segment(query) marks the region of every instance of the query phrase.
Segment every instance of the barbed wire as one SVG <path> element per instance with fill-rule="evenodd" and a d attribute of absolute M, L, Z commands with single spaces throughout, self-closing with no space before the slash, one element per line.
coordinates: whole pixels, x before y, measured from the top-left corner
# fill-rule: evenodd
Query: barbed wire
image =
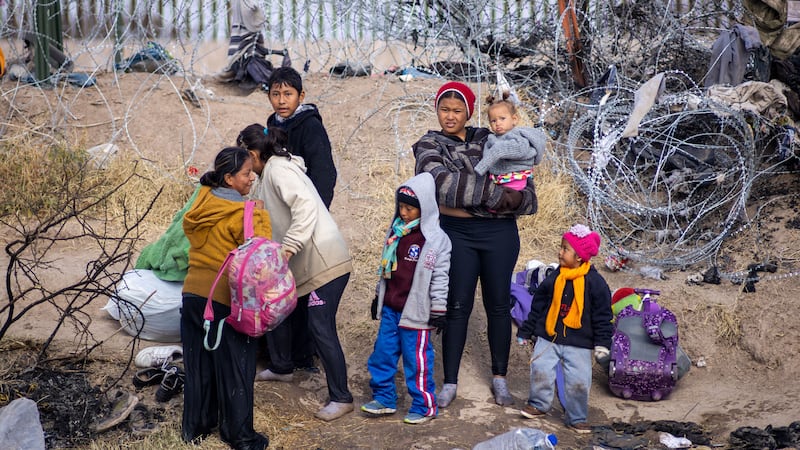
<path fill-rule="evenodd" d="M 270 19 L 264 32 L 267 47 L 288 49 L 298 70 L 307 63 L 311 72 L 326 72 L 340 62 L 365 63 L 375 72 L 395 77 L 405 67 L 425 69 L 431 76 L 475 82 L 492 87 L 498 70 L 506 76 L 519 95 L 526 110 L 556 136 L 555 149 L 562 160 L 558 168 L 570 173 L 587 198 L 587 218 L 612 250 L 638 261 L 670 267 L 683 267 L 714 259 L 724 241 L 750 220 L 746 211 L 754 184 L 769 174 L 789 172 L 786 162 L 773 153 L 783 132 L 763 118 L 706 99 L 702 88 L 711 56 L 710 47 L 719 32 L 747 16 L 738 1 L 678 2 L 579 1 L 573 10 L 559 11 L 556 2 L 514 2 L 499 0 L 414 0 L 405 2 L 265 1 L 260 3 Z M 151 40 L 161 42 L 177 63 L 177 74 L 155 72 L 146 76 L 122 115 L 115 117 L 108 97 L 99 86 L 74 88 L 99 93 L 98 107 L 108 111 L 109 143 L 124 139 L 140 157 L 144 153 L 128 125 L 139 118 L 141 104 L 165 86 L 179 97 L 184 89 L 202 90 L 205 76 L 222 68 L 209 66 L 203 43 L 226 40 L 229 24 L 227 4 L 195 0 L 181 3 L 147 0 L 128 4 L 112 0 L 72 0 L 61 3 L 68 56 L 90 75 L 106 72 L 121 76 L 114 68 L 120 56 L 129 55 Z M 21 122 L 44 135 L 55 134 L 70 113 L 70 97 L 57 92 L 47 112 L 52 118 L 46 126 L 29 121 L 17 109 L 19 89 L 43 89 L 47 87 L 5 82 L 0 86 L 1 97 L 9 104 L 8 115 L 0 126 L 0 140 Z M 377 104 L 361 119 L 363 123 L 381 114 L 390 115 L 397 156 L 408 153 L 405 136 L 419 134 L 420 121 L 400 120 L 405 111 L 429 112 L 429 98 L 407 96 Z M 32 29 L 33 6 L 27 1 L 9 1 L 0 7 L 0 36 L 9 39 L 9 61 L 25 57 L 20 45 L 13 43 Z M 211 101 L 204 100 L 201 116 L 184 102 L 184 114 L 174 121 L 187 123 L 191 135 L 180 144 L 185 166 L 191 164 L 205 136 L 222 134 L 214 128 Z M 621 137 L 633 109 L 636 90 L 648 79 L 665 73 L 667 91 L 639 125 L 638 137 Z M 715 162 L 694 161 L 702 170 L 676 166 L 682 160 L 696 158 L 698 152 L 714 156 Z M 576 85 L 575 59 L 583 66 L 587 86 Z M 612 87 L 600 83 L 611 66 L 618 75 Z M 578 36 L 565 35 L 565 24 L 574 19 Z M 339 100 L 321 95 L 319 106 Z"/>

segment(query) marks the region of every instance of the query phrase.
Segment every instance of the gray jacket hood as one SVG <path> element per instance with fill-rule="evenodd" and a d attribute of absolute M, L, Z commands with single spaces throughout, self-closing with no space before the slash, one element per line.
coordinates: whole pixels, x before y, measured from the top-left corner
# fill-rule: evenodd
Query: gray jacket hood
<path fill-rule="evenodd" d="M 415 194 L 420 203 L 421 216 L 420 217 L 420 229 L 427 240 L 435 233 L 442 232 L 439 226 L 439 209 L 436 200 L 436 190 L 433 176 L 427 172 L 422 172 L 400 185 L 410 188 Z M 395 218 L 399 216 L 399 204 L 396 191 L 395 198 Z"/>
<path fill-rule="evenodd" d="M 413 279 L 399 323 L 399 327 L 415 329 L 430 329 L 429 320 L 432 314 L 445 315 L 449 288 L 449 272 L 452 247 L 450 239 L 439 225 L 439 210 L 436 201 L 435 184 L 432 174 L 423 172 L 400 185 L 412 189 L 420 203 L 420 230 L 426 240 L 420 251 L 419 261 L 415 266 Z M 379 276 L 376 292 L 378 299 L 378 310 L 380 315 L 386 287 L 386 280 Z M 397 198 L 396 194 L 395 218 L 399 216 Z M 392 233 L 391 226 L 387 231 L 387 239 Z"/>

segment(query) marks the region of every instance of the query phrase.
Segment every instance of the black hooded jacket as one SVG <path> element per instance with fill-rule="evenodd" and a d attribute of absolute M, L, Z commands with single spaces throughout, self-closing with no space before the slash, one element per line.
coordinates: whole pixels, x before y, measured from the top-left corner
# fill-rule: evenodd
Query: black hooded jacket
<path fill-rule="evenodd" d="M 316 106 L 312 104 L 302 104 L 289 119 L 280 120 L 274 112 L 267 119 L 267 126 L 277 126 L 285 130 L 288 135 L 290 150 L 293 154 L 303 158 L 307 169 L 307 175 L 311 180 L 327 208 L 329 208 L 333 198 L 337 176 L 337 172 L 333 161 L 330 140 L 322 122 L 322 118 Z"/>

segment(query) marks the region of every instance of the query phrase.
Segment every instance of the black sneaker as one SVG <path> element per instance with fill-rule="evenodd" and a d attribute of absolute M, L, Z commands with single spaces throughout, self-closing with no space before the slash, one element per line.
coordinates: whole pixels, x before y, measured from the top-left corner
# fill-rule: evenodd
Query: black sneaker
<path fill-rule="evenodd" d="M 181 392 L 185 381 L 185 372 L 177 366 L 169 366 L 165 368 L 165 375 L 155 395 L 157 402 L 168 402 L 172 397 Z"/>

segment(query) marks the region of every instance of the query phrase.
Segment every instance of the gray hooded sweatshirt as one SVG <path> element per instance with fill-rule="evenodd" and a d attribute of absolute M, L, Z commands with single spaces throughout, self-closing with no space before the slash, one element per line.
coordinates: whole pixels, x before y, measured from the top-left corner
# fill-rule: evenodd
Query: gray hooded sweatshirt
<path fill-rule="evenodd" d="M 412 189 L 420 203 L 420 230 L 425 239 L 415 271 L 411 288 L 399 323 L 400 327 L 416 329 L 432 329 L 428 323 L 432 310 L 437 315 L 445 315 L 449 285 L 449 274 L 452 245 L 450 239 L 439 226 L 439 210 L 436 201 L 436 190 L 433 177 L 429 172 L 422 172 L 401 185 Z M 386 280 L 381 277 L 377 285 L 378 305 L 378 314 L 382 309 L 386 284 Z M 395 203 L 395 214 L 392 221 L 399 216 L 397 197 Z M 392 231 L 390 226 L 386 234 L 386 240 L 390 237 Z"/>

